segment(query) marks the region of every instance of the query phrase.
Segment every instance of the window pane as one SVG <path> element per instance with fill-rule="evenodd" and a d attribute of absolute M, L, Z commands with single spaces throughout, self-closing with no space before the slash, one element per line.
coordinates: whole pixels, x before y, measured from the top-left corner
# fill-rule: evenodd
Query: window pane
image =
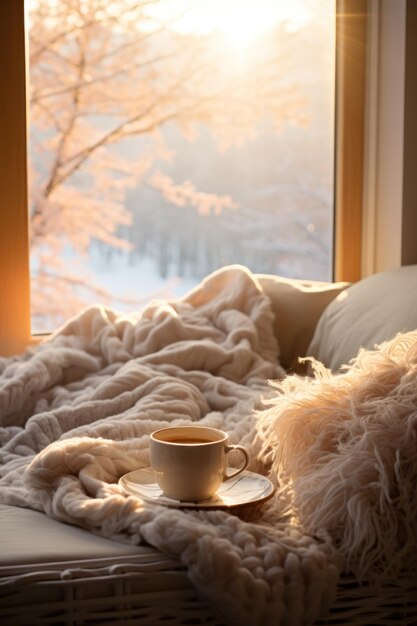
<path fill-rule="evenodd" d="M 91 302 L 99 302 L 127 311 L 139 308 L 152 297 L 178 297 L 210 272 L 226 264 L 241 263 L 253 271 L 293 277 L 330 280 L 332 259 L 335 0 L 212 0 L 203 3 L 192 0 L 30 0 L 31 185 L 30 190 L 32 308 L 32 331 L 50 330 Z"/>

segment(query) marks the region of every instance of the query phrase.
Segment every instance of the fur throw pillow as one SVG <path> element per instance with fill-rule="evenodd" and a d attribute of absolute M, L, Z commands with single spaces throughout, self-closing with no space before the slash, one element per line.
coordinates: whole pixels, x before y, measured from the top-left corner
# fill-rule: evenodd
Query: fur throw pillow
<path fill-rule="evenodd" d="M 271 463 L 271 475 L 287 508 L 287 512 L 304 530 L 316 536 L 330 536 L 344 558 L 344 568 L 360 577 L 395 575 L 402 570 L 417 571 L 417 331 L 400 335 L 372 350 L 361 350 L 355 360 L 339 374 L 333 374 L 317 361 L 313 362 L 314 378 L 289 377 L 275 384 L 276 396 L 270 407 L 259 415 L 259 427 L 263 443 L 263 458 Z"/>

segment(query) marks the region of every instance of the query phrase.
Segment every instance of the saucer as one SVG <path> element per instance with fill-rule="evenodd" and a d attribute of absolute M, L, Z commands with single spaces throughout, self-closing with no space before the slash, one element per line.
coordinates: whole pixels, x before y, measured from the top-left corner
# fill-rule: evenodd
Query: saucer
<path fill-rule="evenodd" d="M 225 480 L 211 498 L 199 501 L 181 501 L 164 496 L 156 481 L 152 468 L 148 467 L 127 473 L 119 479 L 118 483 L 124 491 L 145 501 L 176 508 L 201 509 L 229 509 L 262 502 L 270 498 L 275 493 L 275 488 L 269 479 L 259 474 L 248 471 L 244 471 L 235 477 Z"/>

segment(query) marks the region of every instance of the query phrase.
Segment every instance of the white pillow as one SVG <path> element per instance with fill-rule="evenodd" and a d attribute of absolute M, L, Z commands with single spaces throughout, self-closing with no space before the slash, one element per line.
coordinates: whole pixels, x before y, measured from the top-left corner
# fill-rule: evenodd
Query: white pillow
<path fill-rule="evenodd" d="M 256 275 L 264 291 L 270 298 L 275 319 L 274 324 L 274 331 L 278 342 L 280 363 L 288 372 L 305 373 L 306 367 L 298 362 L 298 356 L 305 356 L 318 321 L 326 306 L 344 289 L 350 285 L 346 282 L 332 283 L 284 278 L 280 276 L 268 275 Z"/>
<path fill-rule="evenodd" d="M 389 270 L 363 279 L 342 292 L 327 306 L 320 318 L 307 351 L 308 356 L 313 356 L 329 368 L 335 371 L 355 357 L 361 347 L 372 349 L 378 344 L 393 337 L 398 333 L 417 329 L 417 264 Z"/>

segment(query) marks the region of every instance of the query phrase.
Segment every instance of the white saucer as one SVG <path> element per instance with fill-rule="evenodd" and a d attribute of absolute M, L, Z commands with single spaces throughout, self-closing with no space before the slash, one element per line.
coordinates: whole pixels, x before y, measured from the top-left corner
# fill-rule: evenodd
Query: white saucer
<path fill-rule="evenodd" d="M 152 469 L 148 467 L 130 472 L 121 477 L 118 482 L 124 491 L 145 501 L 176 508 L 205 509 L 211 508 L 224 509 L 229 509 L 262 502 L 272 497 L 275 491 L 275 487 L 268 478 L 256 473 L 244 471 L 235 477 L 224 481 L 217 491 L 215 495 L 208 499 L 196 502 L 189 502 L 172 499 L 164 495 L 157 483 Z"/>

